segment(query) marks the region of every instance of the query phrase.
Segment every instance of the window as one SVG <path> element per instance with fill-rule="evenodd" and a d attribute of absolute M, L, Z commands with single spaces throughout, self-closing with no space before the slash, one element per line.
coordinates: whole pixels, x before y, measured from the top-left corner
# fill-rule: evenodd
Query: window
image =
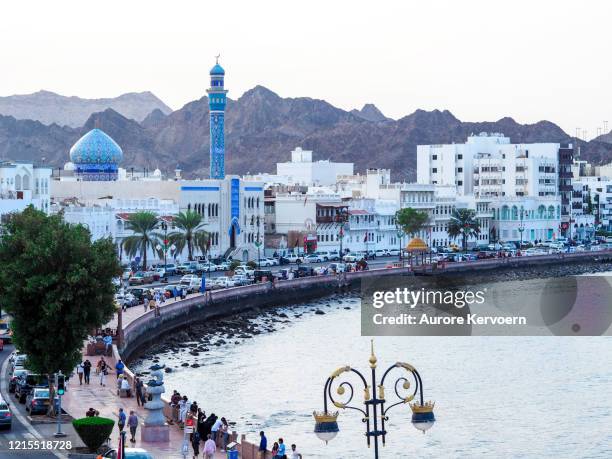
<path fill-rule="evenodd" d="M 432 160 L 437 160 L 437 155 L 433 154 L 435 155 L 432 155 Z"/>
<path fill-rule="evenodd" d="M 463 184 L 463 182 L 464 181 L 461 180 L 457 181 L 457 185 L 460 186 L 464 185 Z"/>
<path fill-rule="evenodd" d="M 459 173 L 463 172 L 463 168 L 462 167 L 458 167 L 457 170 Z"/>
<path fill-rule="evenodd" d="M 432 173 L 437 173 L 437 168 L 432 168 Z"/>

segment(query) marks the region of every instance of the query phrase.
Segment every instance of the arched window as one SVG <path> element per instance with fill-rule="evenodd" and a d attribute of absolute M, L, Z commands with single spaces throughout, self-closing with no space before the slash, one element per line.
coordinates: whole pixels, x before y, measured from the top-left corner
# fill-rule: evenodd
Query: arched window
<path fill-rule="evenodd" d="M 509 207 L 505 205 L 503 207 L 502 205 L 501 216 L 501 220 L 509 220 L 510 218 L 510 214 Z"/>
<path fill-rule="evenodd" d="M 22 182 L 22 186 L 23 190 L 29 190 L 30 188 L 29 180 L 29 176 L 24 174 Z M 39 181 L 37 178 L 36 182 L 36 186 L 37 190 L 38 193 L 39 185 Z"/>
<path fill-rule="evenodd" d="M 260 199 L 261 198 L 257 197 L 256 202 L 256 206 L 259 210 L 260 204 Z"/>
<path fill-rule="evenodd" d="M 15 178 L 15 190 L 20 191 L 22 188 L 22 182 L 21 177 L 20 175 L 16 175 Z"/>
<path fill-rule="evenodd" d="M 546 212 L 545 206 L 541 205 L 538 208 L 538 218 L 541 219 L 545 218 L 545 210 Z"/>
<path fill-rule="evenodd" d="M 208 217 L 211 217 L 211 204 L 209 203 L 207 207 L 207 211 Z"/>
<path fill-rule="evenodd" d="M 518 218 L 518 210 L 516 206 L 513 206 L 512 209 L 512 218 L 513 220 L 517 220 Z"/>
<path fill-rule="evenodd" d="M 548 209 L 548 217 L 549 219 L 553 219 L 555 214 L 555 211 L 554 206 L 550 205 Z"/>

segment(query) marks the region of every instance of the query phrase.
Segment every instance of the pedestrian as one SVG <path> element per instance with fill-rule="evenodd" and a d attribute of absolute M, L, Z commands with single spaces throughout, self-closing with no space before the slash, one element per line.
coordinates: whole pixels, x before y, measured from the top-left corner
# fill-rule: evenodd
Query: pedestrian
<path fill-rule="evenodd" d="M 199 431 L 200 438 L 206 438 L 205 434 L 205 430 L 206 414 L 199 407 L 198 410 L 197 422 L 196 426 L 198 433 Z"/>
<path fill-rule="evenodd" d="M 112 346 L 112 337 L 110 334 L 106 334 L 103 338 L 103 341 L 105 345 L 105 351 L 106 355 L 110 355 Z"/>
<path fill-rule="evenodd" d="M 138 425 L 138 418 L 134 411 L 130 411 L 130 415 L 128 419 L 128 425 L 130 429 L 131 438 L 130 441 L 134 443 L 136 441 L 135 438 L 136 432 Z"/>
<path fill-rule="evenodd" d="M 221 417 L 222 424 L 220 429 L 220 433 L 222 440 L 222 447 L 221 452 L 225 452 L 227 448 L 227 444 L 229 443 L 229 426 L 227 421 L 225 417 Z"/>
<path fill-rule="evenodd" d="M 145 295 L 144 298 L 143 302 L 144 308 L 144 312 L 148 312 L 147 311 L 149 304 L 149 300 L 148 295 Z"/>
<path fill-rule="evenodd" d="M 90 384 L 90 376 L 91 368 L 92 366 L 90 361 L 89 360 L 85 360 L 83 364 L 83 371 L 85 384 Z"/>
<path fill-rule="evenodd" d="M 199 433 L 197 430 L 193 433 L 192 438 L 193 458 L 194 459 L 198 458 L 199 454 L 199 450 L 201 438 Z"/>
<path fill-rule="evenodd" d="M 82 362 L 78 364 L 76 369 L 79 381 L 79 385 L 82 385 L 83 381 L 84 369 L 83 362 Z"/>
<path fill-rule="evenodd" d="M 279 455 L 278 457 L 279 446 L 278 442 L 274 442 L 271 452 L 272 456 L 273 459 L 280 459 Z M 263 457 L 265 458 L 265 452 Z"/>
<path fill-rule="evenodd" d="M 295 444 L 292 444 L 291 447 L 291 455 L 290 459 L 303 459 L 302 454 L 298 452 Z"/>
<path fill-rule="evenodd" d="M 99 376 L 100 378 L 100 385 L 105 387 L 106 377 L 108 373 L 108 368 L 105 361 L 102 361 L 102 363 L 100 366 Z"/>
<path fill-rule="evenodd" d="M 277 455 L 279 458 L 280 459 L 286 459 L 286 446 L 282 438 L 279 438 L 278 443 L 278 450 Z"/>
<path fill-rule="evenodd" d="M 93 408 L 91 406 L 86 413 L 86 417 L 92 417 L 99 416 L 99 412 Z"/>
<path fill-rule="evenodd" d="M 186 417 L 188 409 L 188 400 L 187 396 L 183 396 L 183 397 L 179 402 L 179 422 L 183 424 L 184 424 Z"/>
<path fill-rule="evenodd" d="M 191 403 L 189 410 L 192 415 L 196 416 L 198 412 L 198 408 L 197 401 L 193 401 L 195 402 Z"/>
<path fill-rule="evenodd" d="M 123 374 L 125 366 L 121 359 L 119 359 L 115 366 L 117 377 L 118 380 Z"/>
<path fill-rule="evenodd" d="M 125 375 L 119 380 L 121 381 L 120 390 L 122 390 L 126 392 L 127 397 L 131 397 L 132 396 L 131 392 L 131 388 L 128 380 L 126 376 Z"/>
<path fill-rule="evenodd" d="M 134 391 L 136 395 L 137 405 L 140 406 L 144 406 L 145 401 L 144 398 L 144 384 L 142 380 L 138 377 L 135 378 L 134 387 Z"/>
<path fill-rule="evenodd" d="M 211 429 L 212 438 L 218 446 L 219 442 L 219 430 L 222 424 L 222 423 L 221 419 L 217 418 L 214 423 Z M 211 415 L 214 416 L 214 415 L 215 414 Z"/>
<path fill-rule="evenodd" d="M 260 435 L 259 454 L 259 458 L 261 459 L 265 459 L 266 455 L 267 447 L 267 439 L 265 435 L 264 431 L 260 431 Z"/>
<path fill-rule="evenodd" d="M 126 420 L 126 415 L 123 409 L 124 408 L 119 408 L 118 423 L 118 425 L 120 432 L 123 432 L 125 426 Z"/>
<path fill-rule="evenodd" d="M 216 451 L 216 447 L 215 442 L 211 439 L 211 435 L 209 434 L 206 441 L 204 445 L 204 455 L 205 459 L 213 459 Z"/>

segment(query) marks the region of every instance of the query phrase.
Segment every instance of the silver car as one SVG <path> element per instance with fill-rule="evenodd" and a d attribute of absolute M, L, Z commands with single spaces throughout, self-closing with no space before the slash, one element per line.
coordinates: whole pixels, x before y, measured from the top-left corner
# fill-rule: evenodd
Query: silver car
<path fill-rule="evenodd" d="M 0 427 L 4 429 L 10 429 L 12 426 L 12 414 L 9 403 L 4 400 L 5 399 L 0 398 Z"/>

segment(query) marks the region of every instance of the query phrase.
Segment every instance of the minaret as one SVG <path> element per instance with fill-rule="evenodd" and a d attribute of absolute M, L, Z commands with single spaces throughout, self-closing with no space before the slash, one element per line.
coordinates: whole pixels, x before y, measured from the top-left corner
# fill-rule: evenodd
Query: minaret
<path fill-rule="evenodd" d="M 224 158 L 225 153 L 224 136 L 224 115 L 226 104 L 226 96 L 227 90 L 224 89 L 224 78 L 225 72 L 218 62 L 220 56 L 216 56 L 216 65 L 210 70 L 211 83 L 210 87 L 207 91 L 209 100 L 210 124 L 210 178 L 215 179 L 225 179 Z"/>

